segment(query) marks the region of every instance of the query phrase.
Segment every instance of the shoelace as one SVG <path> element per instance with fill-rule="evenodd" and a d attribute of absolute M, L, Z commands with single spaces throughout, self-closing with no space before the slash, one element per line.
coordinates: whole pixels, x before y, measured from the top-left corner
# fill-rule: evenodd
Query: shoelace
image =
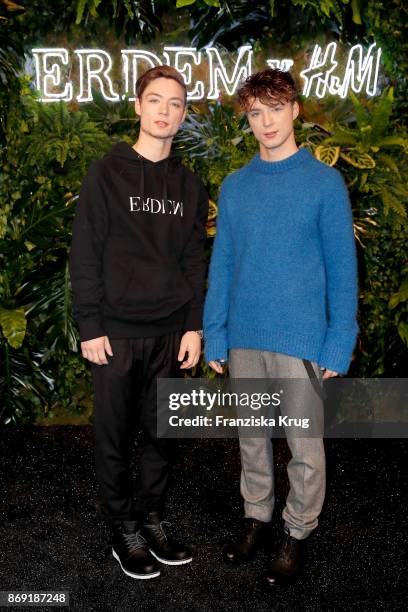
<path fill-rule="evenodd" d="M 128 533 L 130 534 L 124 533 L 123 535 L 130 554 L 135 552 L 146 544 L 145 538 L 141 534 L 139 530 L 135 533 Z"/>
<path fill-rule="evenodd" d="M 165 524 L 170 525 L 171 523 L 167 521 L 161 521 L 160 523 L 156 524 L 151 524 L 147 525 L 148 528 L 152 530 L 155 536 L 161 544 L 166 541 L 168 540 L 167 534 L 165 532 L 163 526 Z"/>

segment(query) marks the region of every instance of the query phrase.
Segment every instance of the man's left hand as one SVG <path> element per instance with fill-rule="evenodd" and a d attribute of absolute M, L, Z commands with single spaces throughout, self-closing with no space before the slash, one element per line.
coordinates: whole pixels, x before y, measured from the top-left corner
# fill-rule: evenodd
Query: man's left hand
<path fill-rule="evenodd" d="M 326 368 L 323 368 L 324 373 L 323 376 L 323 380 L 327 379 L 331 377 L 335 377 L 339 375 L 338 372 L 333 371 Z"/>
<path fill-rule="evenodd" d="M 182 362 L 180 369 L 188 369 L 194 367 L 198 362 L 200 358 L 201 350 L 201 339 L 198 333 L 194 331 L 187 331 L 182 337 L 178 356 L 178 360 Z M 186 357 L 186 353 L 188 353 L 187 359 Z"/>

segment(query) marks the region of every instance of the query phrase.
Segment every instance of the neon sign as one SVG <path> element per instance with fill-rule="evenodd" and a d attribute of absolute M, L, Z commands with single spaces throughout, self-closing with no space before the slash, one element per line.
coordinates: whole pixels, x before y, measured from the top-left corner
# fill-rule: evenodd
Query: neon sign
<path fill-rule="evenodd" d="M 374 52 L 375 43 L 370 46 L 366 54 L 360 44 L 355 45 L 350 49 L 342 79 L 334 73 L 339 63 L 335 60 L 338 43 L 332 42 L 323 50 L 319 45 L 315 45 L 309 67 L 300 73 L 305 82 L 303 93 L 307 98 L 314 86 L 314 92 L 317 97 L 322 98 L 328 93 L 345 98 L 350 88 L 357 93 L 361 93 L 365 85 L 365 93 L 370 96 L 374 96 L 376 92 L 381 54 L 381 48 Z"/>
<path fill-rule="evenodd" d="M 253 51 L 251 45 L 244 45 L 237 49 L 235 60 L 230 55 L 227 66 L 216 47 L 208 47 L 202 52 L 193 47 L 165 46 L 161 58 L 155 53 L 141 49 L 131 49 L 121 50 L 121 74 L 122 90 L 116 92 L 112 76 L 113 62 L 110 53 L 101 49 L 80 49 L 73 51 L 78 71 L 79 91 L 74 97 L 74 83 L 66 76 L 71 65 L 68 49 L 62 48 L 32 48 L 36 70 L 36 87 L 41 93 L 41 102 L 48 102 L 60 100 L 82 102 L 92 101 L 92 87 L 98 87 L 104 99 L 115 102 L 124 99 L 134 101 L 135 87 L 141 64 L 148 68 L 165 64 L 176 68 L 183 77 L 187 87 L 188 100 L 218 99 L 221 94 L 233 95 L 242 81 L 253 73 Z M 308 66 L 299 73 L 304 82 L 302 94 L 306 97 L 314 95 L 320 98 L 330 94 L 345 98 L 351 89 L 357 93 L 363 92 L 372 97 L 377 91 L 381 51 L 374 43 L 365 51 L 361 44 L 356 44 L 349 50 L 342 69 L 336 59 L 338 51 L 336 42 L 330 42 L 325 49 L 315 44 Z M 286 71 L 291 69 L 294 63 L 291 58 L 265 60 L 268 66 Z M 204 80 L 194 76 L 195 71 L 202 73 L 205 54 L 208 78 Z"/>

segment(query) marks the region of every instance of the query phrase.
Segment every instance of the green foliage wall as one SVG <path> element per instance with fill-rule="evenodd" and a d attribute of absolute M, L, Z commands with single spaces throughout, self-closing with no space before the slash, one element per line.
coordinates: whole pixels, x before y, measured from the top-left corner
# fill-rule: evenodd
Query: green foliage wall
<path fill-rule="evenodd" d="M 81 182 L 91 160 L 101 157 L 114 141 L 124 139 L 133 144 L 138 134 L 132 107 L 126 103 L 112 106 L 95 93 L 95 102 L 77 110 L 64 103 L 43 105 L 37 101 L 27 77 L 17 77 L 22 52 L 10 29 L 13 19 L 7 13 L 7 32 L 0 28 L 0 39 L 7 40 L 6 53 L 0 56 L 0 78 L 5 85 L 0 94 L 0 157 L 2 169 L 0 180 L 0 421 L 14 423 L 46 422 L 73 423 L 88 422 L 93 408 L 89 369 L 77 350 L 77 331 L 71 315 L 71 298 L 67 265 L 71 226 Z M 319 159 L 343 171 L 351 193 L 358 246 L 360 286 L 359 339 L 350 373 L 355 376 L 403 376 L 408 353 L 407 180 L 406 160 L 405 103 L 406 64 L 400 61 L 405 42 L 395 43 L 396 13 L 398 2 L 394 2 L 382 29 L 391 83 L 397 75 L 397 87 L 385 89 L 381 97 L 370 101 L 353 98 L 343 101 L 328 98 L 322 102 L 304 101 L 303 119 L 296 124 L 297 142 L 309 148 Z M 220 184 L 225 176 L 248 161 L 258 148 L 244 120 L 233 105 L 210 103 L 192 107 L 175 145 L 187 164 L 204 178 L 212 201 L 211 214 L 208 224 L 208 253 L 215 231 L 216 203 Z M 292 35 L 306 27 L 300 16 L 306 11 L 313 20 L 314 27 L 341 28 L 353 37 L 360 26 L 368 35 L 381 29 L 377 18 L 384 10 L 373 3 L 343 2 L 305 2 L 253 2 L 246 18 L 258 24 L 257 34 L 261 35 L 266 22 L 274 29 L 286 6 Z M 218 21 L 217 37 L 225 44 L 242 40 L 222 2 L 220 7 L 203 1 L 190 6 L 191 27 L 198 37 L 200 20 L 216 14 Z M 106 10 L 110 2 L 82 2 L 81 12 L 62 10 L 57 28 L 66 23 L 74 31 L 82 26 L 73 22 L 86 18 L 89 26 L 100 17 L 97 11 Z M 147 20 L 150 25 L 146 37 L 152 36 L 163 27 L 168 3 L 162 2 L 157 13 L 138 16 L 139 27 Z M 31 32 L 20 10 L 14 31 Z M 135 17 L 126 19 L 123 11 L 118 18 L 123 33 Z M 34 24 L 45 23 L 48 18 L 59 19 L 45 9 Z M 245 2 L 231 2 L 232 10 L 243 13 Z M 203 363 L 196 373 L 210 374 Z M 206 35 L 211 36 L 211 25 L 207 25 Z M 169 19 L 176 18 L 169 7 Z"/>

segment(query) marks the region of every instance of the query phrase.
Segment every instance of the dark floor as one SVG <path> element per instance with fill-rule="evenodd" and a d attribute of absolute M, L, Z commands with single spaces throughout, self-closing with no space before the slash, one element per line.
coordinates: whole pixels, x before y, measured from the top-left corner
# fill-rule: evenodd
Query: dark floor
<path fill-rule="evenodd" d="M 408 462 L 408 444 L 406 440 L 326 440 L 328 474 L 327 495 L 318 530 L 311 537 L 308 549 L 309 564 L 297 584 L 275 593 L 264 593 L 259 581 L 268 557 L 263 551 L 251 564 L 236 568 L 224 567 L 220 555 L 221 545 L 239 534 L 242 508 L 239 492 L 239 456 L 237 440 L 185 440 L 180 442 L 180 453 L 168 502 L 168 518 L 179 537 L 195 544 L 196 552 L 192 565 L 177 567 L 163 566 L 161 577 L 146 581 L 134 580 L 125 576 L 111 555 L 107 530 L 98 513 L 93 461 L 93 436 L 91 427 L 0 428 L 2 504 L 0 534 L 0 590 L 70 590 L 71 610 L 96 611 L 178 611 L 182 612 L 230 610 L 239 611 L 344 611 L 408 610 L 407 541 L 407 483 L 404 479 Z M 288 486 L 285 468 L 289 456 L 285 440 L 275 442 L 276 472 L 279 490 L 275 518 L 274 535 L 281 529 L 281 513 Z"/>

